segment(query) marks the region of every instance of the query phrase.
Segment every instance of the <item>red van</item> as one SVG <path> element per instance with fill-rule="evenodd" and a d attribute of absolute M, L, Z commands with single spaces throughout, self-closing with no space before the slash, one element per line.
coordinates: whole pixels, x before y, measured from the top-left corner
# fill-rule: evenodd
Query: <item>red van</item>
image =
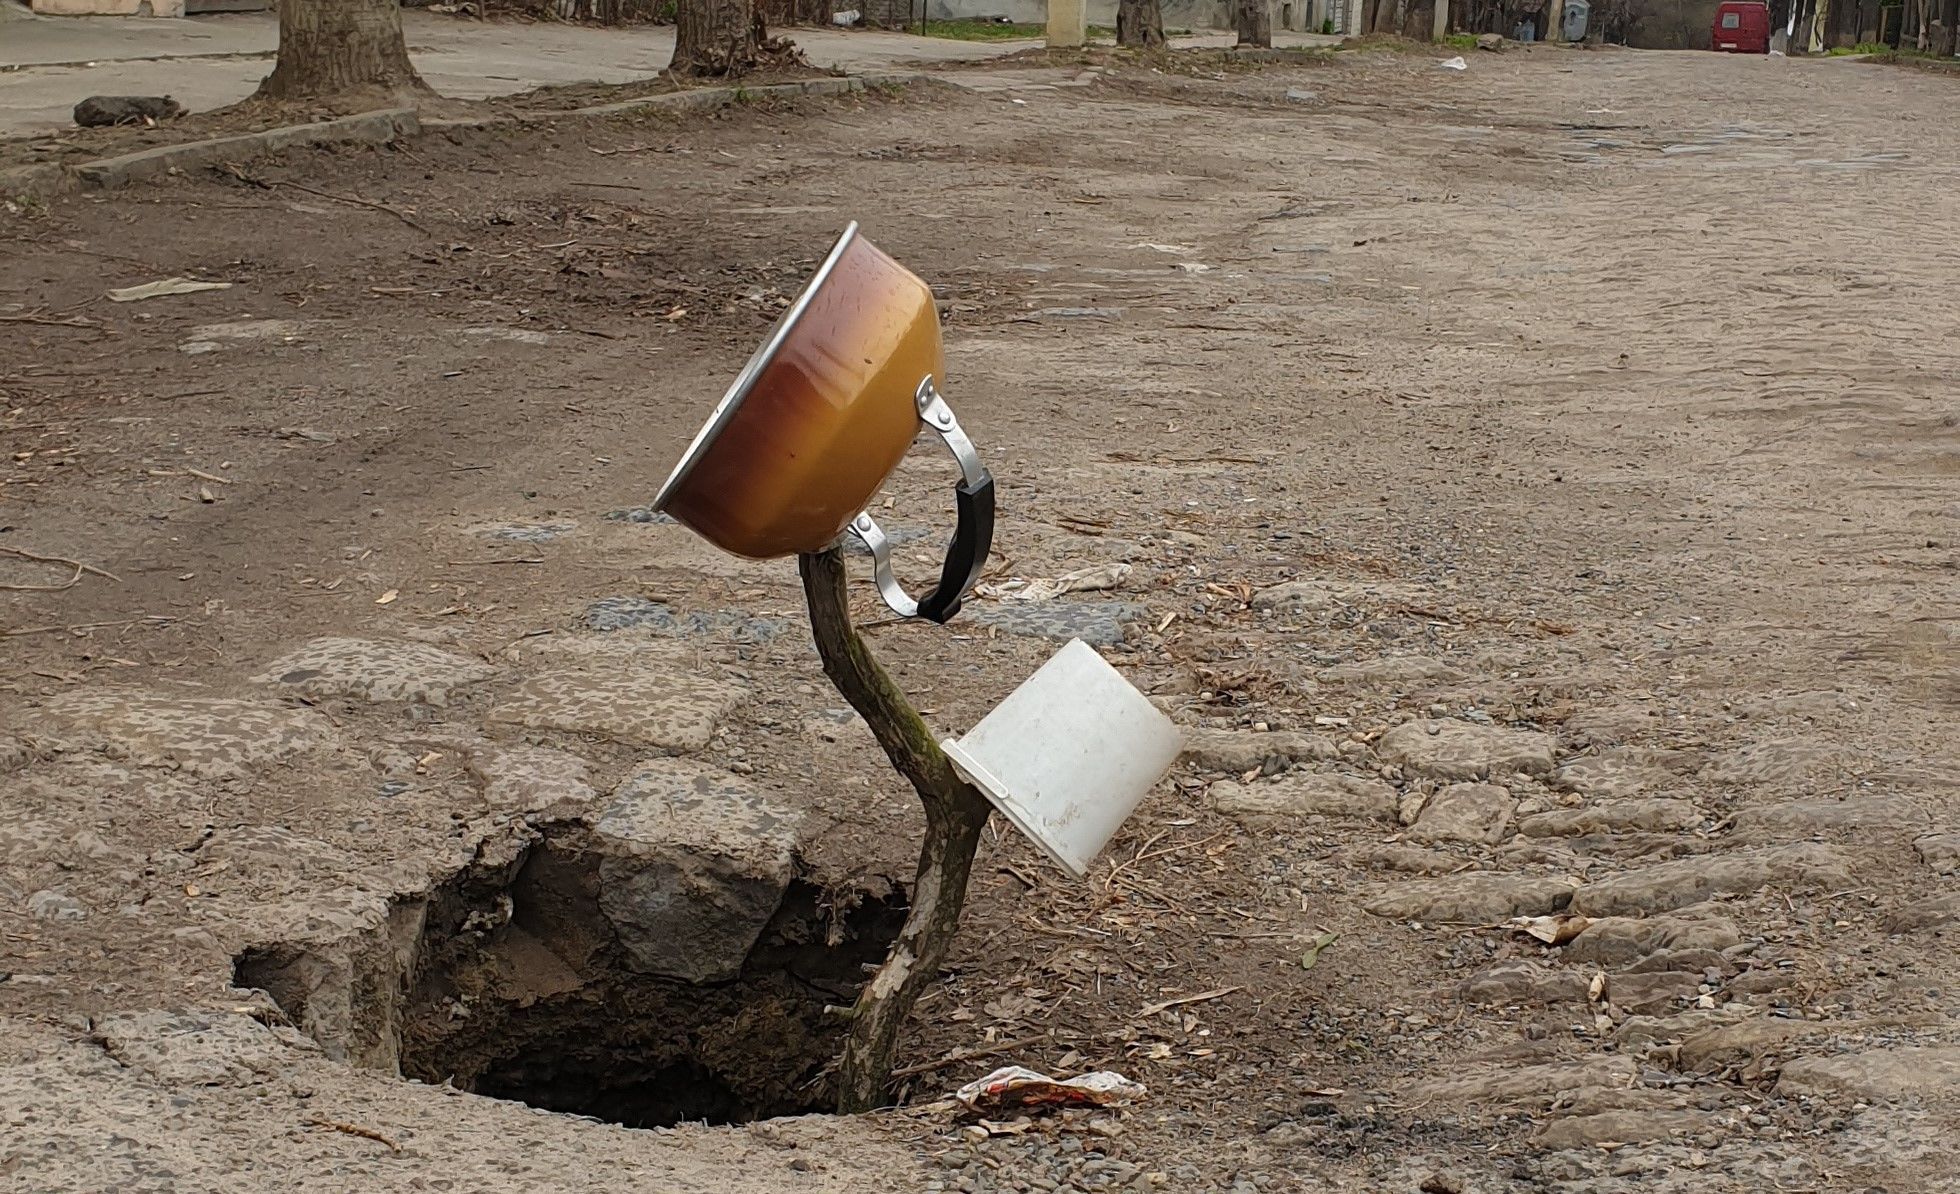
<path fill-rule="evenodd" d="M 1770 14 L 1767 4 L 1750 0 L 1724 0 L 1718 6 L 1713 20 L 1711 50 L 1722 52 L 1768 54 L 1770 39 Z"/>

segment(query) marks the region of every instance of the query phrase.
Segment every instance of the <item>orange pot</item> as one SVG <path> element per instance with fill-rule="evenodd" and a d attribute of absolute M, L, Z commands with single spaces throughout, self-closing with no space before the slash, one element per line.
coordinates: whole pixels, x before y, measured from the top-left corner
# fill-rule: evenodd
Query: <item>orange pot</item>
<path fill-rule="evenodd" d="M 881 590 L 897 612 L 945 621 L 984 564 L 991 539 L 992 481 L 935 386 L 945 366 L 937 314 L 929 285 L 860 236 L 855 222 L 846 229 L 809 283 L 741 371 L 653 502 L 724 550 L 756 559 L 824 550 L 849 529 L 872 549 Z M 961 519 L 938 590 L 914 604 L 892 580 L 884 537 L 864 510 L 924 425 L 938 432 L 960 461 L 964 476 L 958 491 Z"/>

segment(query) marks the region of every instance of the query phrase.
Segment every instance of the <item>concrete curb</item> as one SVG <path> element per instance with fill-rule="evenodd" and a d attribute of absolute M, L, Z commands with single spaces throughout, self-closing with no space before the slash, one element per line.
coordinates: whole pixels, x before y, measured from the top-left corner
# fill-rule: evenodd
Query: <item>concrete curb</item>
<path fill-rule="evenodd" d="M 110 189 L 176 169 L 202 166 L 296 146 L 341 143 L 383 144 L 417 133 L 421 127 L 414 108 L 397 108 L 364 113 L 340 119 L 165 146 L 86 163 L 70 168 L 76 179 L 84 188 Z"/>
<path fill-rule="evenodd" d="M 1328 61 L 1334 47 L 1232 47 L 1225 50 L 1227 57 L 1238 61 L 1265 64 L 1317 65 Z"/>
<path fill-rule="evenodd" d="M 298 146 L 353 143 L 381 145 L 425 132 L 474 129 L 582 117 L 603 117 L 643 111 L 699 112 L 716 110 L 750 98 L 781 98 L 840 95 L 877 87 L 945 82 L 924 73 L 880 73 L 812 79 L 750 87 L 718 87 L 664 93 L 580 108 L 459 118 L 421 119 L 414 108 L 384 109 L 327 121 L 157 147 L 125 155 L 72 165 L 36 165 L 0 171 L 0 197 L 49 195 L 78 188 L 112 189 L 172 171 L 211 165 Z"/>
<path fill-rule="evenodd" d="M 867 87 L 925 81 L 930 75 L 880 75 L 820 78 L 780 84 L 710 88 L 656 94 L 587 107 L 498 114 L 488 116 L 423 120 L 424 131 L 483 128 L 516 123 L 540 123 L 558 119 L 603 117 L 650 111 L 694 112 L 718 110 L 745 99 L 834 95 L 865 91 Z"/>

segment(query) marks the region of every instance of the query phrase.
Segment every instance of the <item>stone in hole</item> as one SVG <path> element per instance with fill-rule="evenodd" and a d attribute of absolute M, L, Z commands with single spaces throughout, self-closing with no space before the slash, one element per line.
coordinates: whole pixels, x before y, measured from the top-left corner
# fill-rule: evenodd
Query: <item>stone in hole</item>
<path fill-rule="evenodd" d="M 842 1048 L 842 1027 L 823 1007 L 853 1003 L 867 964 L 881 960 L 903 922 L 906 902 L 896 888 L 834 892 L 802 878 L 792 880 L 734 980 L 694 984 L 638 970 L 599 904 L 603 842 L 581 825 L 545 827 L 548 837 L 508 864 L 477 864 L 425 896 L 397 897 L 389 914 L 348 940 L 257 944 L 235 958 L 235 986 L 266 990 L 295 1025 L 315 1036 L 329 1055 L 423 1081 L 641 1129 L 696 1122 L 727 1124 L 832 1110 L 833 1094 L 819 1075 Z M 401 934 L 404 925 L 419 925 L 419 935 Z"/>

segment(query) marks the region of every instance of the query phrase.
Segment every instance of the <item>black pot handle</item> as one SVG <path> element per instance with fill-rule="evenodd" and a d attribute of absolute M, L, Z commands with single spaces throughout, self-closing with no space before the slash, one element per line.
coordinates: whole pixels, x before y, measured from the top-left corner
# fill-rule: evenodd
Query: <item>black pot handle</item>
<path fill-rule="evenodd" d="M 886 604 L 903 618 L 920 617 L 942 625 L 958 614 L 964 597 L 978 579 L 988 560 L 994 530 L 995 496 L 993 479 L 979 460 L 977 452 L 928 376 L 919 386 L 916 399 L 922 420 L 940 436 L 962 467 L 962 482 L 956 487 L 957 527 L 948 547 L 939 583 L 916 602 L 904 591 L 892 572 L 890 542 L 869 513 L 861 513 L 852 523 L 849 532 L 863 543 L 873 558 L 875 581 Z"/>

